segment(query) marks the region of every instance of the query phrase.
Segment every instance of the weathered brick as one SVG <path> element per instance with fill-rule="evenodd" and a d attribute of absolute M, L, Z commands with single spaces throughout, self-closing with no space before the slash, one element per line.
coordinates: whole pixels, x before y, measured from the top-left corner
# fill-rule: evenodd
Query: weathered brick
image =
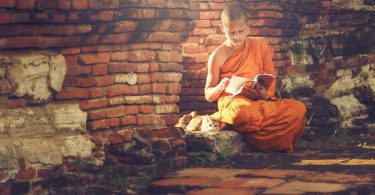
<path fill-rule="evenodd" d="M 96 64 L 98 65 L 94 65 L 92 68 L 92 75 L 103 75 L 107 74 L 108 70 L 107 64 Z"/>
<path fill-rule="evenodd" d="M 41 178 L 49 178 L 56 177 L 62 174 L 63 171 L 59 168 L 54 168 L 50 169 L 39 169 L 37 172 L 37 176 Z"/>
<path fill-rule="evenodd" d="M 75 9 L 84 10 L 82 9 L 87 9 L 89 4 L 88 1 L 89 0 L 82 0 L 76 1 L 78 0 L 73 0 L 72 2 L 71 0 L 72 6 L 72 8 Z"/>
<path fill-rule="evenodd" d="M 97 82 L 95 78 L 80 78 L 80 86 L 83 87 L 93 87 L 97 85 Z"/>
<path fill-rule="evenodd" d="M 170 140 L 170 143 L 173 148 L 184 147 L 186 147 L 186 142 L 182 139 L 174 139 Z"/>
<path fill-rule="evenodd" d="M 114 85 L 114 80 L 112 76 L 110 75 L 107 75 L 103 76 L 95 77 L 97 84 L 98 87 L 107 86 Z"/>
<path fill-rule="evenodd" d="M 66 0 L 58 0 L 58 5 L 59 9 L 67 10 L 71 8 L 71 2 Z"/>
<path fill-rule="evenodd" d="M 89 98 L 90 94 L 89 90 L 85 89 L 63 89 L 55 95 L 55 98 L 58 99 L 85 99 Z"/>
<path fill-rule="evenodd" d="M 15 7 L 17 2 L 15 1 L 17 0 L 0 0 L 0 7 L 3 8 L 13 8 Z"/>
<path fill-rule="evenodd" d="M 150 95 L 138 95 L 134 96 L 126 96 L 125 99 L 127 104 L 147 104 L 152 103 L 152 96 Z"/>
<path fill-rule="evenodd" d="M 10 23 L 11 19 L 11 14 L 9 13 L 0 12 L 0 24 L 3 24 Z"/>
<path fill-rule="evenodd" d="M 76 55 L 64 55 L 65 61 L 67 66 L 76 66 L 77 64 L 77 59 Z"/>
<path fill-rule="evenodd" d="M 178 113 L 179 111 L 179 107 L 175 104 L 166 104 L 162 105 L 156 105 L 155 110 L 155 111 L 157 114 L 170 113 Z"/>
<path fill-rule="evenodd" d="M 148 73 L 150 68 L 149 64 L 132 64 L 128 63 L 124 64 L 116 63 L 112 63 L 108 65 L 108 72 L 111 73 L 128 73 L 132 72 L 141 73 Z"/>
<path fill-rule="evenodd" d="M 162 117 L 161 116 L 151 115 L 137 115 L 136 117 L 137 121 L 137 125 L 143 125 L 160 124 L 164 124 L 164 121 Z"/>
<path fill-rule="evenodd" d="M 150 83 L 151 81 L 150 75 L 148 74 L 137 74 L 137 83 L 140 84 Z"/>
<path fill-rule="evenodd" d="M 158 52 L 157 55 L 157 60 L 161 61 L 162 62 L 166 62 L 170 63 L 171 62 L 175 62 L 179 63 L 182 62 L 183 58 L 182 59 L 182 54 L 178 52 Z"/>
<path fill-rule="evenodd" d="M 179 83 L 170 83 L 166 84 L 166 93 L 169 94 L 180 94 L 181 90 L 181 84 Z"/>
<path fill-rule="evenodd" d="M 80 78 L 74 77 L 65 77 L 63 84 L 63 87 L 79 87 L 80 85 Z"/>
<path fill-rule="evenodd" d="M 110 59 L 110 58 L 109 54 L 105 53 L 99 53 L 95 54 L 82 54 L 78 55 L 78 62 L 84 64 L 90 64 L 105 63 L 109 63 Z"/>
<path fill-rule="evenodd" d="M 152 92 L 158 94 L 160 93 L 163 94 L 166 92 L 167 88 L 166 84 L 164 83 L 153 83 L 152 86 Z"/>
<path fill-rule="evenodd" d="M 83 110 L 94 108 L 102 108 L 108 106 L 108 99 L 104 98 L 98 98 L 100 99 L 95 99 L 85 100 L 80 102 L 80 108 Z"/>
<path fill-rule="evenodd" d="M 25 99 L 7 99 L 6 102 L 6 107 L 10 109 L 18 108 L 22 108 L 26 106 L 26 102 L 27 103 Z"/>
<path fill-rule="evenodd" d="M 99 129 L 103 129 L 113 127 L 118 127 L 119 125 L 119 119 L 117 118 L 113 118 L 111 119 L 95 120 L 96 121 L 89 122 L 88 125 L 89 130 L 94 130 L 94 131 Z"/>
<path fill-rule="evenodd" d="M 72 71 L 76 71 L 72 73 L 72 75 L 76 75 L 78 73 L 80 75 L 90 75 L 92 71 L 92 66 L 79 66 L 77 71 L 75 68 L 74 66 L 72 70 Z M 69 72 L 69 68 L 68 66 L 68 70 Z"/>
<path fill-rule="evenodd" d="M 138 93 L 139 95 L 143 95 L 152 93 L 153 89 L 152 91 L 152 85 L 150 84 L 140 84 L 138 87 L 139 91 Z"/>
<path fill-rule="evenodd" d="M 134 105 L 130 106 L 126 106 L 125 109 L 125 114 L 138 114 L 139 112 L 139 107 Z"/>
<path fill-rule="evenodd" d="M 90 92 L 90 98 L 94 98 L 103 97 L 107 95 L 107 89 L 105 88 L 93 88 L 95 89 L 91 89 Z"/>
<path fill-rule="evenodd" d="M 102 36 L 102 40 L 100 40 L 104 43 L 124 43 L 128 42 L 129 38 L 130 40 L 131 34 L 127 33 L 121 33 L 119 34 L 110 34 L 104 35 Z"/>
<path fill-rule="evenodd" d="M 153 135 L 154 135 L 159 138 L 181 138 L 181 134 L 178 129 L 174 128 L 167 128 L 163 129 L 155 130 L 153 131 Z"/>
<path fill-rule="evenodd" d="M 144 18 L 154 18 L 156 13 L 154 9 L 138 9 L 132 8 L 130 9 L 125 9 L 123 13 L 124 17 L 127 18 L 137 19 Z"/>
<path fill-rule="evenodd" d="M 124 104 L 125 102 L 125 98 L 120 96 L 121 97 L 117 97 L 109 98 L 109 105 L 117 105 Z"/>
<path fill-rule="evenodd" d="M 89 8 L 92 9 L 114 9 L 119 8 L 119 0 L 105 0 L 107 1 L 99 0 L 89 0 Z"/>
<path fill-rule="evenodd" d="M 152 51 L 132 51 L 128 52 L 128 60 L 130 61 L 139 62 L 146 61 L 150 61 L 155 59 L 155 53 Z"/>
<path fill-rule="evenodd" d="M 18 174 L 17 178 L 23 180 L 31 180 L 36 174 L 36 170 L 33 168 L 29 168 L 27 169 L 21 169 Z"/>
<path fill-rule="evenodd" d="M 17 0 L 17 6 L 16 4 L 17 9 L 34 9 L 35 7 L 36 0 L 30 0 L 26 1 L 22 0 Z"/>
<path fill-rule="evenodd" d="M 154 109 L 154 107 L 150 105 L 140 105 L 139 107 L 140 113 L 145 114 L 153 113 Z"/>
<path fill-rule="evenodd" d="M 127 55 L 129 53 L 125 52 L 114 52 L 116 53 L 111 53 L 110 57 L 111 59 L 111 61 L 122 61 L 127 59 L 128 58 Z"/>
<path fill-rule="evenodd" d="M 135 86 L 121 85 L 114 85 L 116 86 L 112 86 L 108 87 L 108 97 L 111 97 L 119 95 L 126 95 L 137 94 L 138 92 L 138 86 L 134 85 Z"/>
<path fill-rule="evenodd" d="M 201 53 L 206 52 L 206 48 L 205 46 L 201 46 L 194 44 L 190 44 L 188 45 L 184 45 L 183 50 L 184 53 L 191 54 L 197 54 Z"/>
<path fill-rule="evenodd" d="M 152 98 L 152 102 L 157 104 L 166 103 L 174 103 L 179 102 L 180 99 L 179 96 L 175 95 L 153 95 Z"/>
<path fill-rule="evenodd" d="M 123 125 L 132 125 L 137 124 L 136 117 L 134 116 L 124 116 L 120 118 L 120 124 Z"/>
<path fill-rule="evenodd" d="M 167 114 L 162 116 L 164 116 L 164 118 L 166 125 L 170 126 L 171 125 L 175 125 L 177 124 L 180 117 L 178 116 L 180 115 L 174 114 Z"/>

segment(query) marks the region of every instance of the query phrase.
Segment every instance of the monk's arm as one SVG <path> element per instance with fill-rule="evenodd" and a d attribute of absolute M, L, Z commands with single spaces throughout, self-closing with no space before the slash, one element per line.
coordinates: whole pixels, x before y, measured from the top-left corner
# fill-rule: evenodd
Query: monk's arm
<path fill-rule="evenodd" d="M 264 72 L 270 74 L 274 75 L 276 78 L 276 72 L 273 63 L 272 58 L 273 60 L 273 51 L 272 47 L 266 44 L 264 44 L 262 48 L 263 59 L 264 65 Z M 268 94 L 270 98 L 274 97 L 276 89 L 276 79 L 275 79 L 267 91 L 267 95 Z"/>
<path fill-rule="evenodd" d="M 219 79 L 220 67 L 215 59 L 216 52 L 215 52 L 210 55 L 210 56 L 208 60 L 207 69 L 207 75 L 205 89 L 205 97 L 207 101 L 211 102 L 217 99 L 221 94 L 224 90 L 229 81 L 224 80 L 219 83 Z"/>

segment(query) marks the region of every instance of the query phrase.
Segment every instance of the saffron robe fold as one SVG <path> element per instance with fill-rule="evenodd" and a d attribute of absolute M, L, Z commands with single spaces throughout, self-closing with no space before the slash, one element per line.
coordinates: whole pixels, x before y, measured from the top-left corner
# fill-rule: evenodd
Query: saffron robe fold
<path fill-rule="evenodd" d="M 230 98 L 231 94 L 223 92 L 218 100 L 218 111 L 210 116 L 211 118 L 232 125 L 235 131 L 240 133 L 258 149 L 269 152 L 292 152 L 295 145 L 302 134 L 305 127 L 306 108 L 302 102 L 290 99 L 278 99 L 274 96 L 276 89 L 276 80 L 266 92 L 272 98 L 269 101 L 261 100 L 254 101 L 240 94 Z M 244 77 L 252 80 L 258 74 L 267 73 L 275 75 L 275 71 L 272 60 L 273 54 L 272 48 L 265 43 L 262 39 L 252 38 L 248 38 L 245 43 L 230 56 L 220 68 L 220 81 L 224 78 L 229 78 L 233 75 Z"/>

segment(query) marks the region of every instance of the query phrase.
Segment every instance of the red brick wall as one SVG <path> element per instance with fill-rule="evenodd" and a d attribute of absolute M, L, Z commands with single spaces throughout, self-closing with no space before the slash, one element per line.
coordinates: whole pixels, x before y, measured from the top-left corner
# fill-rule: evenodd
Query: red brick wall
<path fill-rule="evenodd" d="M 0 0 L 0 48 L 4 51 L 17 51 L 21 49 L 57 49 L 64 55 L 68 69 L 62 91 L 55 95 L 53 101 L 68 101 L 79 100 L 80 108 L 88 113 L 88 130 L 93 131 L 99 131 L 109 129 L 126 128 L 130 126 L 145 127 L 152 129 L 158 129 L 174 124 L 178 116 L 179 109 L 178 105 L 181 88 L 180 84 L 182 67 L 181 42 L 186 39 L 192 25 L 189 0 L 177 1 L 172 0 L 161 3 L 156 1 L 84 0 L 77 1 L 69 0 Z M 114 77 L 118 74 L 127 74 L 132 72 L 138 74 L 137 84 L 133 85 L 114 83 Z M 4 101 L 8 108 L 28 106 L 25 99 L 11 99 Z"/>

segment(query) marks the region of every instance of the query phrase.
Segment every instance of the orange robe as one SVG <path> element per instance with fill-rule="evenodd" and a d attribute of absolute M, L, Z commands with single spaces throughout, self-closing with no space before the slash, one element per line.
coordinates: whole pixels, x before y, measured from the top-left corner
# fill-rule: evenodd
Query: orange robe
<path fill-rule="evenodd" d="M 211 115 L 212 118 L 233 126 L 234 130 L 240 133 L 255 146 L 261 150 L 269 152 L 292 152 L 295 145 L 302 134 L 305 127 L 306 107 L 302 102 L 290 99 L 278 99 L 274 96 L 276 89 L 276 82 L 274 82 L 271 87 L 267 90 L 267 94 L 272 98 L 268 101 L 262 100 L 254 101 L 240 94 L 230 98 L 231 94 L 223 92 L 218 100 L 218 107 L 219 111 Z M 257 74 L 266 73 L 275 75 L 275 70 L 272 61 L 273 51 L 271 47 L 266 44 L 260 39 L 252 38 L 248 38 L 245 43 L 230 56 L 220 68 L 220 80 L 226 77 L 229 78 L 233 75 L 245 77 L 252 80 Z"/>

